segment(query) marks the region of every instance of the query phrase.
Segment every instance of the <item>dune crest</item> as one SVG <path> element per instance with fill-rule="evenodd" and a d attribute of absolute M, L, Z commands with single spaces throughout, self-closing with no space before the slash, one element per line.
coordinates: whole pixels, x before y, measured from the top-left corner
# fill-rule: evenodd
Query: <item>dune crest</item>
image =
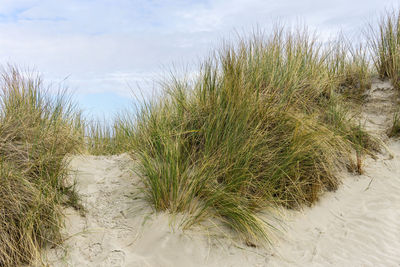
<path fill-rule="evenodd" d="M 387 140 L 388 151 L 378 154 L 376 159 L 368 158 L 364 161 L 364 175 L 353 175 L 349 173 L 343 173 L 343 183 L 336 192 L 326 192 L 315 206 L 298 211 L 283 210 L 287 222 L 286 229 L 272 250 L 242 246 L 227 238 L 209 239 L 204 232 L 193 230 L 183 232 L 170 224 L 170 216 L 165 213 L 154 214 L 148 204 L 138 197 L 139 178 L 131 171 L 132 161 L 127 155 L 111 156 L 81 156 L 73 158 L 71 166 L 75 173 L 79 192 L 87 212 L 86 217 L 71 209 L 67 210 L 65 234 L 66 239 L 62 247 L 50 249 L 46 255 L 49 266 L 298 266 L 394 266 L 400 264 L 400 140 Z M 369 132 L 382 137 L 390 124 L 398 96 L 388 82 L 375 81 L 369 91 L 362 112 L 362 117 Z"/>

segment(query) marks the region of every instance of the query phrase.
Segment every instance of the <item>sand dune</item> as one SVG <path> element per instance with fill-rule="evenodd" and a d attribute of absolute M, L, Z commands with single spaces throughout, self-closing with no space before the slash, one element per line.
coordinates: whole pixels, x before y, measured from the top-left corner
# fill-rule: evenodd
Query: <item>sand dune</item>
<path fill-rule="evenodd" d="M 130 168 L 133 163 L 127 155 L 107 157 L 83 156 L 72 159 L 71 167 L 76 170 L 76 176 L 78 180 L 78 188 L 88 213 L 83 218 L 77 212 L 71 209 L 67 210 L 66 236 L 69 237 L 64 243 L 62 248 L 51 249 L 48 254 L 48 262 L 50 266 L 205 266 L 242 266 L 244 260 L 252 266 L 262 266 L 265 262 L 265 257 L 247 251 L 237 247 L 233 241 L 222 239 L 220 244 L 212 245 L 204 232 L 188 231 L 182 232 L 176 224 L 172 224 L 170 216 L 164 213 L 155 214 L 143 200 L 137 197 L 139 180 L 132 172 Z"/>
<path fill-rule="evenodd" d="M 126 155 L 107 157 L 81 156 L 73 158 L 71 165 L 72 169 L 76 170 L 74 176 L 78 183 L 78 189 L 88 213 L 83 218 L 75 210 L 67 210 L 65 233 L 66 239 L 62 247 L 50 249 L 47 253 L 47 261 L 50 266 L 295 266 L 400 266 L 400 140 L 387 140 L 388 151 L 379 154 L 376 159 L 369 158 L 365 160 L 364 175 L 343 174 L 343 183 L 337 191 L 326 193 L 317 204 L 310 208 L 305 208 L 301 211 L 282 211 L 286 222 L 286 231 L 282 233 L 272 249 L 251 248 L 226 237 L 211 238 L 203 231 L 194 229 L 183 232 L 172 222 L 169 215 L 164 213 L 155 214 L 139 196 L 138 188 L 139 178 L 131 171 L 133 161 Z M 367 102 L 363 109 L 363 117 L 370 132 L 382 137 L 390 122 L 396 98 L 389 84 L 376 81 L 368 95 Z"/>
<path fill-rule="evenodd" d="M 400 193 L 400 142 L 394 142 L 389 145 L 394 155 L 393 160 L 381 156 L 376 160 L 369 159 L 365 171 L 365 175 L 359 176 L 347 175 L 342 186 L 336 192 L 328 193 L 314 207 L 305 209 L 301 212 L 293 212 L 289 218 L 288 229 L 284 239 L 277 249 L 276 256 L 271 259 L 272 266 L 394 266 L 400 265 Z"/>

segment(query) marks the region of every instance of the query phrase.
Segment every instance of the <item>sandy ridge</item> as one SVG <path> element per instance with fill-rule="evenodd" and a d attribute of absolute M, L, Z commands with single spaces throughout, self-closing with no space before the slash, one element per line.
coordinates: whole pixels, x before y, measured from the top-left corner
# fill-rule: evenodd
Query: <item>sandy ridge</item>
<path fill-rule="evenodd" d="M 227 238 L 210 239 L 204 232 L 193 230 L 184 232 L 171 225 L 170 217 L 166 213 L 154 214 L 147 203 L 138 197 L 139 178 L 132 172 L 133 161 L 126 155 L 107 157 L 81 156 L 73 158 L 71 164 L 84 205 L 88 211 L 85 217 L 81 217 L 75 210 L 67 209 L 65 234 L 67 238 L 62 247 L 48 250 L 47 259 L 49 266 L 218 266 L 400 266 L 400 141 L 388 140 L 387 147 L 390 152 L 379 154 L 376 159 L 368 158 L 365 162 L 365 175 L 354 175 L 343 173 L 343 185 L 335 192 L 326 193 L 315 206 L 299 211 L 283 211 L 287 231 L 280 237 L 273 250 L 245 247 Z M 398 97 L 388 82 L 375 81 L 372 87 L 367 93 L 367 101 L 362 110 L 362 114 L 367 130 L 383 138 L 391 121 Z"/>

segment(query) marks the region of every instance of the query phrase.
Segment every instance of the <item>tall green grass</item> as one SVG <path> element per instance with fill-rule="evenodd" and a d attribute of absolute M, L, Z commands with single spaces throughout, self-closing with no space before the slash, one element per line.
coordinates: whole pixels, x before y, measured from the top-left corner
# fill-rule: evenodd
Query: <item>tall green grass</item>
<path fill-rule="evenodd" d="M 138 113 L 127 113 L 117 116 L 112 126 L 96 122 L 83 123 L 76 108 L 64 94 L 53 96 L 44 86 L 40 78 L 23 73 L 12 67 L 1 73 L 0 86 L 0 247 L 0 266 L 14 266 L 38 260 L 41 247 L 59 242 L 62 223 L 61 204 L 78 207 L 75 190 L 66 183 L 68 154 L 77 153 L 84 145 L 90 154 L 107 155 L 129 152 L 139 163 L 138 173 L 142 179 L 146 196 L 156 210 L 164 210 L 174 213 L 184 212 L 190 215 L 185 227 L 213 218 L 222 221 L 246 241 L 260 243 L 269 239 L 269 231 L 274 227 L 260 214 L 265 208 L 280 206 L 295 208 L 314 203 L 323 191 L 336 189 L 340 181 L 336 170 L 347 164 L 355 171 L 362 173 L 362 154 L 377 148 L 377 144 L 353 118 L 354 114 L 349 96 L 358 100 L 370 86 L 373 73 L 372 64 L 382 79 L 390 78 L 396 88 L 400 88 L 400 12 L 392 11 L 382 16 L 377 28 L 370 27 L 368 46 L 356 44 L 342 37 L 328 45 L 320 43 L 317 37 L 305 29 L 289 30 L 278 28 L 270 35 L 259 33 L 240 39 L 234 44 L 226 44 L 201 64 L 198 74 L 192 79 L 179 79 L 173 76 L 162 84 L 163 93 L 157 98 L 146 102 Z M 390 135 L 398 135 L 400 131 L 398 115 L 395 115 Z"/>
<path fill-rule="evenodd" d="M 388 132 L 389 137 L 391 137 L 400 136 L 400 111 L 397 111 L 393 116 L 393 120 L 392 125 Z"/>
<path fill-rule="evenodd" d="M 122 150 L 116 140 L 115 135 L 114 127 L 109 125 L 107 122 L 103 121 L 104 122 L 97 121 L 93 121 L 86 124 L 87 148 L 88 153 L 95 155 L 110 155 L 117 154 Z"/>
<path fill-rule="evenodd" d="M 315 203 L 322 191 L 336 189 L 340 181 L 336 173 L 337 167 L 343 163 L 351 161 L 350 153 L 358 144 L 357 127 L 348 119 L 345 103 L 337 91 L 338 85 L 350 83 L 360 85 L 367 72 L 366 62 L 357 60 L 363 56 L 343 56 L 330 47 L 324 46 L 306 30 L 290 31 L 278 28 L 269 36 L 259 34 L 239 40 L 238 45 L 226 45 L 202 64 L 198 75 L 192 80 L 180 80 L 174 77 L 163 83 L 164 94 L 159 98 L 146 103 L 137 115 L 120 117 L 115 127 L 119 129 L 119 133 L 126 136 L 127 147 L 140 162 L 138 172 L 144 182 L 147 198 L 157 210 L 167 210 L 173 213 L 184 212 L 191 214 L 186 226 L 214 217 L 224 222 L 244 239 L 253 242 L 268 240 L 271 226 L 259 213 L 262 209 L 279 205 L 294 207 Z M 350 71 L 357 81 L 349 80 Z"/>
<path fill-rule="evenodd" d="M 369 33 L 369 46 L 371 50 L 374 64 L 381 79 L 388 78 L 390 79 L 395 87 L 400 89 L 400 11 L 392 10 L 382 15 L 377 28 L 371 25 Z"/>
<path fill-rule="evenodd" d="M 328 67 L 328 71 L 330 75 L 337 84 L 333 85 L 341 90 L 342 94 L 356 100 L 360 100 L 364 92 L 371 87 L 371 81 L 373 72 L 370 61 L 367 47 L 361 42 L 354 42 L 341 35 L 340 35 L 338 39 L 334 41 L 330 48 L 331 52 L 327 61 Z"/>
<path fill-rule="evenodd" d="M 86 145 L 86 149 L 89 154 L 98 156 L 103 155 L 112 155 L 124 153 L 130 150 L 130 136 L 126 135 L 119 126 L 119 118 L 122 117 L 122 113 L 121 115 L 115 117 L 115 120 L 111 123 L 104 121 L 92 121 L 85 123 L 86 135 L 85 141 Z"/>
<path fill-rule="evenodd" d="M 338 166 L 348 165 L 353 170 L 362 173 L 362 162 L 363 154 L 379 149 L 378 142 L 368 135 L 356 119 L 354 99 L 359 105 L 366 90 L 370 88 L 372 77 L 378 73 L 381 79 L 390 78 L 394 86 L 399 87 L 399 13 L 389 11 L 382 18 L 375 31 L 371 26 L 367 43 L 350 41 L 342 36 L 329 44 L 323 44 L 305 29 L 291 31 L 279 27 L 270 35 L 258 33 L 248 38 L 239 39 L 236 44 L 226 44 L 201 64 L 198 75 L 192 79 L 179 79 L 173 76 L 162 84 L 163 93 L 159 98 L 146 102 L 138 114 L 127 114 L 118 117 L 112 128 L 101 128 L 98 124 L 92 134 L 99 148 L 95 153 L 117 153 L 128 151 L 139 161 L 139 174 L 142 178 L 148 199 L 157 210 L 167 210 L 173 213 L 184 212 L 191 214 L 187 226 L 216 216 L 245 239 L 255 241 L 268 240 L 269 223 L 263 219 L 259 212 L 266 207 L 281 205 L 288 207 L 297 207 L 314 203 L 323 191 L 335 189 L 340 182 L 336 173 Z M 396 118 L 392 133 L 397 131 Z"/>
<path fill-rule="evenodd" d="M 61 204 L 77 205 L 76 200 L 71 201 L 69 197 L 75 196 L 73 189 L 65 181 L 68 172 L 66 154 L 78 152 L 83 143 L 80 116 L 68 98 L 63 93 L 53 97 L 44 87 L 40 78 L 21 72 L 16 68 L 11 67 L 0 73 L 0 220 L 0 266 L 17 266 L 35 261 L 39 259 L 40 250 L 47 244 L 55 244 L 60 241 L 60 229 L 62 225 L 62 219 Z"/>

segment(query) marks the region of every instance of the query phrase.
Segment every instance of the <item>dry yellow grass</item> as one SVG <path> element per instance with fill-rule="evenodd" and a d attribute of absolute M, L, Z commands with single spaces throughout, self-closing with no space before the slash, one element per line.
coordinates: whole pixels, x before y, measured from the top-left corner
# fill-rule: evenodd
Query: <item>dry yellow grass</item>
<path fill-rule="evenodd" d="M 44 90 L 40 78 L 30 76 L 20 72 L 15 68 L 11 67 L 1 73 L 0 82 L 0 214 L 0 266 L 17 266 L 21 264 L 39 260 L 40 250 L 44 245 L 60 242 L 59 231 L 62 225 L 62 213 L 60 205 L 68 202 L 68 196 L 73 196 L 73 188 L 66 187 L 64 181 L 67 174 L 67 162 L 64 158 L 68 153 L 75 153 L 82 144 L 82 139 L 79 114 L 74 111 L 74 107 L 61 95 L 50 97 L 49 93 Z"/>

